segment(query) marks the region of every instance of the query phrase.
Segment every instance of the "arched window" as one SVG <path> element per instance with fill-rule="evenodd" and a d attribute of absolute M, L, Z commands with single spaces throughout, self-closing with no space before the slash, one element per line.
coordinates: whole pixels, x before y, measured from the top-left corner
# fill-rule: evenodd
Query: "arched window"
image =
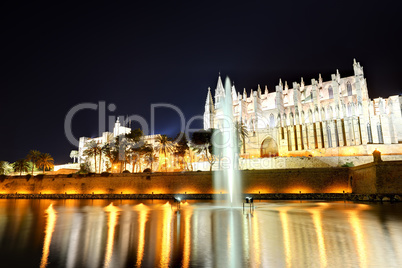
<path fill-rule="evenodd" d="M 347 114 L 349 117 L 352 116 L 352 105 L 350 102 L 347 107 Z"/>
<path fill-rule="evenodd" d="M 372 135 L 371 126 L 369 122 L 367 125 L 368 142 L 369 143 L 373 143 L 373 139 Z"/>
<path fill-rule="evenodd" d="M 329 86 L 328 91 L 328 93 L 329 99 L 333 99 L 333 91 L 332 86 Z"/>
<path fill-rule="evenodd" d="M 331 130 L 329 125 L 327 125 L 327 133 L 328 143 L 328 147 L 332 147 L 332 139 Z"/>
<path fill-rule="evenodd" d="M 352 87 L 350 83 L 351 82 L 347 82 L 347 94 L 348 96 L 352 96 Z"/>
<path fill-rule="evenodd" d="M 291 112 L 289 116 L 290 124 L 290 125 L 294 125 L 294 116 L 292 112 Z"/>
<path fill-rule="evenodd" d="M 380 123 L 377 124 L 377 129 L 379 141 L 380 144 L 383 144 L 384 143 L 383 139 L 382 128 Z"/>
<path fill-rule="evenodd" d="M 268 137 L 262 142 L 261 147 L 261 157 L 273 157 L 278 156 L 278 147 L 276 141 L 270 137 Z"/>
<path fill-rule="evenodd" d="M 274 128 L 275 126 L 275 122 L 274 115 L 272 114 L 270 114 L 269 120 L 269 124 L 270 128 Z"/>
<path fill-rule="evenodd" d="M 280 127 L 281 127 L 281 118 L 280 114 L 278 114 L 277 119 L 277 126 Z"/>
<path fill-rule="evenodd" d="M 308 115 L 309 123 L 311 123 L 316 122 L 313 120 L 313 116 L 312 111 L 310 108 Z"/>

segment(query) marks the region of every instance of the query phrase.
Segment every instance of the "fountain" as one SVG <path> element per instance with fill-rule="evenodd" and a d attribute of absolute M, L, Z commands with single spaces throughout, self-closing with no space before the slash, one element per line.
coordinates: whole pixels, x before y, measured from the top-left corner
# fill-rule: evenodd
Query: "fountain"
<path fill-rule="evenodd" d="M 216 118 L 218 121 L 218 127 L 219 131 L 215 132 L 212 138 L 214 153 L 220 158 L 218 170 L 214 172 L 213 176 L 214 182 L 214 188 L 216 192 L 226 193 L 226 205 L 232 207 L 240 207 L 242 202 L 241 199 L 242 194 L 241 191 L 241 186 L 240 173 L 238 169 L 238 155 L 239 157 L 238 134 L 234 120 L 233 114 L 232 93 L 231 95 L 232 86 L 229 78 L 227 77 L 225 81 L 225 94 L 221 102 L 223 113 Z"/>

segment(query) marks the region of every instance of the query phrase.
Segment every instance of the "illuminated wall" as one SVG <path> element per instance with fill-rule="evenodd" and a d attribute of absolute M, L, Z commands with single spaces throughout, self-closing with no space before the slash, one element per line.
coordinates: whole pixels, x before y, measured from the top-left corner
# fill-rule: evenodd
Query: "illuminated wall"
<path fill-rule="evenodd" d="M 107 177 L 103 177 L 99 175 L 84 177 L 76 175 L 69 177 L 65 175 L 44 176 L 43 178 L 36 178 L 26 179 L 25 176 L 7 177 L 0 181 L 0 194 L 12 194 L 17 192 L 23 194 L 93 194 L 121 194 L 169 194 L 176 193 L 199 194 L 209 194 L 214 193 L 211 172 L 192 172 L 178 173 L 169 172 L 167 173 L 158 173 L 148 174 L 144 173 L 130 174 L 111 174 Z M 300 190 L 304 193 L 335 193 L 350 192 L 348 181 L 349 168 L 307 168 L 305 169 L 289 169 L 242 171 L 242 176 L 243 192 L 248 193 L 299 193 Z"/>
<path fill-rule="evenodd" d="M 373 163 L 351 168 L 349 180 L 352 187 L 354 193 L 375 194 L 389 194 L 402 193 L 402 161 L 385 161 L 387 162 Z"/>

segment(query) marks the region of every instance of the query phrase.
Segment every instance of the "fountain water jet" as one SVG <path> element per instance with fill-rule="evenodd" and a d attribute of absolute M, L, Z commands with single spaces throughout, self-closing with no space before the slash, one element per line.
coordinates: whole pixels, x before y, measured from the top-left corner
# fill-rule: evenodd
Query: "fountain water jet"
<path fill-rule="evenodd" d="M 218 131 L 213 133 L 212 141 L 214 154 L 220 158 L 218 170 L 213 173 L 215 192 L 223 192 L 227 193 L 226 204 L 231 207 L 241 206 L 241 180 L 238 168 L 239 146 L 239 138 L 233 114 L 232 88 L 230 80 L 227 76 L 225 83 L 224 94 L 218 104 L 222 113 L 219 113 L 216 117 Z"/>

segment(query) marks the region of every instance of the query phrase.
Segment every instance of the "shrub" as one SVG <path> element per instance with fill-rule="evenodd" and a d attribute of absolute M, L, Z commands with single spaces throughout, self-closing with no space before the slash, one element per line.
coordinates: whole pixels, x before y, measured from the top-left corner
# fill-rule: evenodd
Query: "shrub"
<path fill-rule="evenodd" d="M 148 172 L 152 172 L 150 168 L 146 168 L 146 170 L 145 168 L 143 172 L 145 173 L 146 172 L 150 173 Z"/>
<path fill-rule="evenodd" d="M 108 172 L 102 172 L 101 175 L 103 177 L 107 177 L 111 174 Z"/>
<path fill-rule="evenodd" d="M 130 171 L 126 170 L 125 170 L 121 173 L 130 173 Z"/>
<path fill-rule="evenodd" d="M 340 166 L 342 167 L 354 167 L 354 163 L 352 162 L 347 162 L 344 164 Z"/>
<path fill-rule="evenodd" d="M 86 174 L 90 172 L 90 168 L 88 164 L 89 163 L 82 163 L 80 166 L 80 170 L 76 173 L 81 174 Z"/>

